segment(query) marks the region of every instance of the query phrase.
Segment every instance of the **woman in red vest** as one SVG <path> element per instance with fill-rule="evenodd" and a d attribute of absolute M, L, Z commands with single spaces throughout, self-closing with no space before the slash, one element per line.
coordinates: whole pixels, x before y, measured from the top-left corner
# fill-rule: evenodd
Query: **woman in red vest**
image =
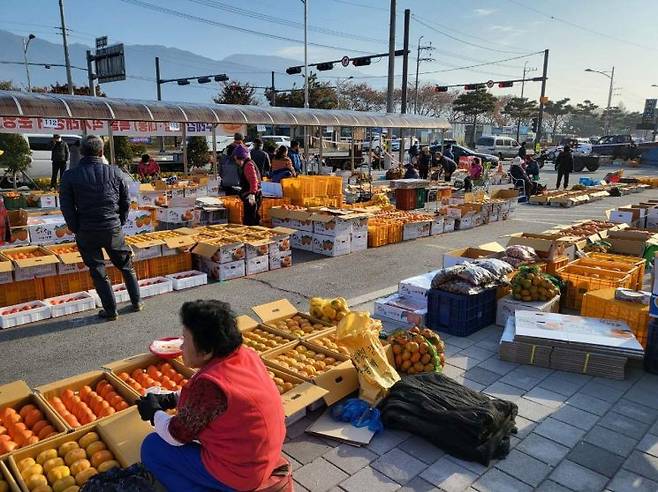
<path fill-rule="evenodd" d="M 185 365 L 199 369 L 179 394 L 157 395 L 150 394 L 137 401 L 138 409 L 143 420 L 150 420 L 156 431 L 145 438 L 141 450 L 141 457 L 144 464 L 169 491 L 247 491 L 257 489 L 268 480 L 280 461 L 285 432 L 284 414 L 280 396 L 263 363 L 256 352 L 242 345 L 242 336 L 237 327 L 235 317 L 228 304 L 217 300 L 200 300 L 184 303 L 180 311 L 183 327 L 183 358 Z M 169 416 L 164 410 L 177 409 L 176 416 Z"/>

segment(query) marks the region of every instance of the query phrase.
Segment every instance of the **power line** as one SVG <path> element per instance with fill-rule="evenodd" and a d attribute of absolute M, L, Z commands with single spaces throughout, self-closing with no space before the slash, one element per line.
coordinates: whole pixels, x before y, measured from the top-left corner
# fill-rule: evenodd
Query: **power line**
<path fill-rule="evenodd" d="M 506 50 L 502 50 L 478 44 L 468 41 L 466 41 L 448 33 L 440 30 L 436 28 L 431 25 L 426 23 L 413 14 L 412 13 L 412 17 L 414 21 L 435 32 L 449 38 L 467 45 L 491 51 L 502 53 L 518 54 L 518 51 Z"/>
<path fill-rule="evenodd" d="M 304 29 L 303 23 L 276 17 L 254 11 L 232 6 L 215 0 L 187 0 L 190 2 L 220 10 L 229 12 L 252 18 L 266 22 L 282 25 L 299 29 Z M 312 25 L 308 25 L 308 30 L 344 39 L 347 38 L 374 43 L 385 44 L 386 40 L 352 34 Z"/>
<path fill-rule="evenodd" d="M 637 47 L 654 51 L 657 48 L 644 45 L 605 33 L 594 30 L 582 25 L 573 22 L 547 13 L 534 7 L 525 4 L 517 0 L 507 0 L 507 1 L 521 7 L 525 8 L 550 19 L 579 29 L 586 32 L 618 42 L 620 42 Z"/>
<path fill-rule="evenodd" d="M 389 9 L 381 7 L 377 7 L 369 5 L 359 3 L 347 0 L 331 0 L 334 1 L 334 2 L 352 6 L 354 6 L 371 10 L 377 10 L 385 12 L 389 12 Z"/>
<path fill-rule="evenodd" d="M 302 40 L 287 37 L 248 29 L 211 20 L 176 10 L 156 5 L 140 0 L 120 0 L 120 1 L 161 13 L 199 22 L 216 27 L 233 30 L 258 36 L 300 44 L 304 44 Z M 364 51 L 351 49 L 318 43 L 313 42 L 309 42 L 308 45 L 337 50 L 345 52 L 368 53 Z"/>

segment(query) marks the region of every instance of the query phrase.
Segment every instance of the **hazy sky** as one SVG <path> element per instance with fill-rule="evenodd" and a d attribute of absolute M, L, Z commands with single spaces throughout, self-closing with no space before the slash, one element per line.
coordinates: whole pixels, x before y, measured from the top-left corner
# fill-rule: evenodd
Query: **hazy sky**
<path fill-rule="evenodd" d="M 658 0 L 452 0 L 397 0 L 397 47 L 402 48 L 402 21 L 404 8 L 412 9 L 411 44 L 414 50 L 421 35 L 437 49 L 431 54 L 435 61 L 421 63 L 421 81 L 449 84 L 520 78 L 525 60 L 530 68 L 537 68 L 529 76 L 540 75 L 543 57 L 538 55 L 476 67 L 470 70 L 456 68 L 512 58 L 546 49 L 550 50 L 547 94 L 552 100 L 570 96 L 573 102 L 589 99 L 602 106 L 606 104 L 609 80 L 601 75 L 583 72 L 586 67 L 607 71 L 614 65 L 616 94 L 613 98 L 613 105 L 622 101 L 628 109 L 642 110 L 645 98 L 658 96 L 658 89 L 650 86 L 658 81 L 658 29 Z M 72 42 L 91 44 L 96 35 L 108 35 L 110 40 L 136 44 L 159 44 L 186 50 L 217 59 L 233 54 L 279 55 L 303 61 L 303 3 L 299 0 L 65 0 L 66 15 Z M 309 4 L 309 43 L 309 62 L 387 51 L 390 0 L 307 0 Z M 0 28 L 21 34 L 33 32 L 39 37 L 56 42 L 60 39 L 54 27 L 59 25 L 58 0 L 3 0 Z M 386 58 L 360 70 L 367 81 L 379 86 L 385 85 Z M 145 8 L 138 3 L 154 5 L 184 13 L 188 18 Z M 532 98 L 538 98 L 540 83 L 527 83 L 525 95 Z M 238 27 L 287 39 L 277 39 L 223 27 L 216 23 Z M 340 66 L 321 76 L 334 79 L 341 76 Z M 396 61 L 396 75 L 401 73 L 402 65 L 400 57 Z M 410 63 L 410 72 L 415 72 L 415 51 Z M 520 87 L 516 86 L 507 92 L 520 93 Z M 505 90 L 493 89 L 494 94 L 504 94 Z M 186 64 L 182 56 L 177 63 Z"/>

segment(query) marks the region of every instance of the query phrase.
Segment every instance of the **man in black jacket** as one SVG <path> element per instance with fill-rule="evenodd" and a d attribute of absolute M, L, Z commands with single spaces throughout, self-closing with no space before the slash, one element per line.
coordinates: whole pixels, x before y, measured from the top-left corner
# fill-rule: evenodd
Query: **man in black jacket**
<path fill-rule="evenodd" d="M 270 171 L 271 166 L 269 154 L 263 150 L 263 141 L 259 138 L 255 138 L 253 142 L 254 148 L 250 151 L 251 158 L 256 165 L 259 171 L 261 176 L 268 176 Z"/>
<path fill-rule="evenodd" d="M 104 309 L 99 312 L 100 317 L 109 320 L 117 320 L 116 299 L 106 272 L 102 249 L 104 248 L 114 266 L 121 271 L 134 311 L 142 311 L 139 287 L 132 261 L 132 252 L 125 242 L 121 226 L 127 221 L 130 204 L 128 185 L 121 170 L 117 167 L 106 164 L 103 159 L 103 142 L 99 137 L 90 135 L 83 138 L 81 144 L 82 157 L 77 167 L 64 173 L 60 188 L 60 207 L 68 227 L 76 236 L 76 242 L 85 265 L 89 268 L 97 293 Z"/>
<path fill-rule="evenodd" d="M 51 189 L 56 189 L 57 185 L 57 176 L 59 172 L 60 182 L 66 168 L 69 157 L 69 148 L 66 142 L 65 143 L 59 134 L 54 134 L 51 149 L 52 172 L 50 185 Z"/>
<path fill-rule="evenodd" d="M 518 157 L 521 157 L 524 161 L 527 155 L 526 142 L 522 142 L 519 148 L 518 153 Z"/>
<path fill-rule="evenodd" d="M 557 179 L 556 189 L 559 189 L 563 177 L 564 179 L 564 187 L 565 191 L 568 187 L 569 181 L 569 175 L 573 170 L 574 164 L 570 146 L 569 145 L 565 145 L 563 150 L 559 154 L 556 159 Z"/>

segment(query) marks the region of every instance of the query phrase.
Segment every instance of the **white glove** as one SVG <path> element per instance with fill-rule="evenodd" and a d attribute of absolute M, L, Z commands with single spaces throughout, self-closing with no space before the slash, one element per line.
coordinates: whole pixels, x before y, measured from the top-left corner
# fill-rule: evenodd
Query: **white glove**
<path fill-rule="evenodd" d="M 256 204 L 256 199 L 254 194 L 249 194 L 248 196 L 247 194 L 247 199 L 248 203 L 252 206 L 255 206 Z"/>

